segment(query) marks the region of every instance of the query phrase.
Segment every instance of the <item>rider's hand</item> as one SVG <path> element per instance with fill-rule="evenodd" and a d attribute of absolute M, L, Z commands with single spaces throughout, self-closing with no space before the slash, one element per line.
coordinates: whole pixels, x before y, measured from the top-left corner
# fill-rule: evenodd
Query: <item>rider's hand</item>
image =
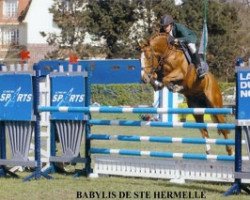
<path fill-rule="evenodd" d="M 176 37 L 174 40 L 174 44 L 177 45 L 179 44 L 179 41 Z"/>
<path fill-rule="evenodd" d="M 169 43 L 172 45 L 178 45 L 179 44 L 179 40 L 178 39 L 173 37 L 174 36 L 169 36 Z"/>
<path fill-rule="evenodd" d="M 176 39 L 172 36 L 170 34 L 168 40 L 169 44 L 174 45 L 175 43 L 174 39 L 175 40 Z"/>

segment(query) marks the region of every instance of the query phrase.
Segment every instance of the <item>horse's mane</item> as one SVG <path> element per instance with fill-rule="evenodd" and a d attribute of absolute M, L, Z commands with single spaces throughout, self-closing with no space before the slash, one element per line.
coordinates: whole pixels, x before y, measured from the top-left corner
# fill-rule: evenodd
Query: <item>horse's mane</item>
<path fill-rule="evenodd" d="M 164 32 L 158 32 L 154 34 L 149 38 L 149 41 L 153 40 L 157 37 L 162 36 L 166 36 L 167 38 L 168 34 Z"/>

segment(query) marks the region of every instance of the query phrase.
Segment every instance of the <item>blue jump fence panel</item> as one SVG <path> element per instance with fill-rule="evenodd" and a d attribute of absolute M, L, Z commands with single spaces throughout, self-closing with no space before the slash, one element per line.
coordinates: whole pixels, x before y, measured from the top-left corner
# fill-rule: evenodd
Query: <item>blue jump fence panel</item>
<path fill-rule="evenodd" d="M 51 167 L 47 169 L 46 173 L 52 172 L 56 170 L 56 166 L 54 163 L 58 162 L 79 163 L 86 163 L 86 160 L 88 160 L 88 150 L 85 151 L 86 153 L 85 157 L 80 157 L 80 150 L 82 139 L 84 135 L 84 129 L 88 118 L 88 114 L 77 112 L 70 112 L 66 113 L 58 112 L 53 112 L 50 117 L 51 129 L 51 155 L 49 159 L 51 163 Z M 39 69 L 41 73 L 41 76 L 44 76 L 43 72 L 47 70 L 46 66 L 51 66 L 56 63 L 56 70 L 55 68 L 49 73 L 50 81 L 51 100 L 50 104 L 55 107 L 63 106 L 78 107 L 85 107 L 89 105 L 89 96 L 90 90 L 85 87 L 89 87 L 89 79 L 88 77 L 91 73 L 88 68 L 80 65 L 68 65 L 64 62 L 58 64 L 57 62 L 52 61 L 44 62 L 39 63 Z M 57 135 L 60 142 L 62 152 L 60 156 L 56 154 L 57 150 L 56 139 Z M 89 149 L 88 141 L 86 141 L 85 148 Z M 88 166 L 89 161 L 86 165 L 86 168 L 90 168 Z"/>
<path fill-rule="evenodd" d="M 210 159 L 231 161 L 235 160 L 235 164 L 236 178 L 235 183 L 231 189 L 225 194 L 229 194 L 233 192 L 239 192 L 242 187 L 241 179 L 245 177 L 241 174 L 241 165 L 242 161 L 241 152 L 241 136 L 242 126 L 249 125 L 250 112 L 246 110 L 246 106 L 250 107 L 250 88 L 250 69 L 237 69 L 237 99 L 236 116 L 237 124 L 222 124 L 200 123 L 172 123 L 149 122 L 117 120 L 92 120 L 86 119 L 86 126 L 85 130 L 86 142 L 86 164 L 90 167 L 91 160 L 90 155 L 95 153 L 106 154 L 113 154 L 139 156 L 146 155 L 153 157 L 177 157 L 187 159 L 200 159 L 205 160 Z M 131 126 L 173 127 L 194 128 L 200 129 L 203 128 L 212 128 L 234 130 L 236 131 L 235 146 L 236 156 L 193 154 L 165 152 L 155 152 L 134 150 L 118 149 L 95 148 L 91 148 L 90 141 L 92 139 L 107 139 L 108 135 L 102 136 L 98 136 L 94 134 L 91 134 L 91 125 L 108 125 Z M 56 71 L 58 72 L 62 71 L 66 72 L 66 76 L 69 71 L 79 72 L 83 69 L 88 71 L 88 81 L 85 81 L 85 105 L 61 104 L 57 102 L 50 107 L 36 107 L 40 112 L 44 112 L 48 111 L 57 113 L 52 116 L 65 116 L 72 112 L 77 116 L 81 113 L 86 116 L 90 117 L 91 112 L 110 113 L 122 113 L 126 112 L 137 113 L 150 113 L 167 112 L 163 110 L 136 108 L 131 109 L 127 108 L 115 108 L 105 107 L 95 108 L 89 107 L 90 99 L 90 84 L 138 83 L 141 81 L 140 76 L 141 73 L 140 60 L 96 60 L 80 61 L 76 64 L 70 65 L 65 61 L 42 61 L 38 64 L 40 72 L 40 76 L 44 76 Z M 233 113 L 232 109 L 190 109 L 174 110 L 168 109 L 168 112 L 172 113 L 192 113 L 201 114 L 205 113 L 216 114 L 231 114 Z M 203 143 L 207 144 L 206 141 L 200 140 L 194 140 L 187 138 L 182 140 L 182 143 Z M 158 142 L 170 142 L 174 140 L 167 138 L 161 139 L 157 138 L 149 138 L 150 141 Z M 70 99 L 73 93 L 70 88 L 67 88 L 63 99 Z M 129 139 L 125 136 L 119 136 L 117 140 L 131 140 L 136 141 L 142 139 L 134 137 Z M 228 139 L 228 143 L 218 140 L 218 143 L 227 145 L 234 143 Z M 66 118 L 61 118 L 61 120 L 68 120 Z M 77 95 L 80 91 L 75 90 Z M 57 117 L 52 117 L 55 121 Z M 56 91 L 57 87 L 52 90 Z"/>
<path fill-rule="evenodd" d="M 236 98 L 238 98 L 236 100 L 238 108 L 237 116 L 237 123 L 240 125 L 249 125 L 250 123 L 250 71 L 249 73 L 250 69 L 248 68 L 241 68 L 237 69 L 237 82 L 236 87 L 238 94 Z"/>
<path fill-rule="evenodd" d="M 85 106 L 85 81 L 83 75 L 78 75 L 63 76 L 59 74 L 55 74 L 51 75 L 51 105 L 56 107 L 61 106 L 70 106 L 74 107 L 81 106 Z M 77 113 L 73 112 L 67 113 L 53 112 L 51 115 L 51 119 L 58 120 L 83 120 L 84 113 Z"/>
<path fill-rule="evenodd" d="M 33 93 L 32 78 L 32 74 L 28 73 L 24 74 L 6 73 L 2 73 L 0 76 L 0 111 L 1 109 L 0 116 L 0 120 L 3 121 L 11 120 L 18 121 L 32 121 L 33 119 Z"/>
<path fill-rule="evenodd" d="M 71 66 L 71 70 L 75 71 L 79 70 L 79 65 L 84 69 L 89 68 L 91 72 L 91 83 L 125 83 L 139 82 L 141 69 L 139 60 L 118 60 L 94 60 L 92 61 L 81 61 L 76 64 Z M 212 108 L 204 108 L 206 109 L 198 108 L 176 109 L 168 108 L 168 109 L 142 108 L 132 108 L 110 107 L 80 107 L 68 106 L 67 104 L 61 105 L 57 104 L 56 106 L 46 107 L 38 107 L 41 112 L 49 111 L 58 115 L 62 114 L 64 117 L 66 113 L 90 113 L 94 112 L 107 113 L 122 113 L 126 112 L 137 113 L 171 113 L 190 114 L 188 113 L 197 114 L 232 114 L 233 110 L 229 108 L 216 109 Z M 230 130 L 235 129 L 235 124 L 222 124 L 200 123 L 182 123 L 164 122 L 166 123 L 158 122 L 150 122 L 132 121 L 98 120 L 89 120 L 89 125 L 108 125 L 131 126 L 139 126 L 162 127 L 167 127 L 171 128 L 174 127 L 193 128 L 197 129 L 206 128 L 226 129 Z M 68 63 L 64 61 L 43 61 L 39 63 L 45 70 L 47 68 L 43 66 L 50 66 L 50 71 L 65 71 L 69 70 Z M 120 82 L 122 81 L 120 77 L 126 77 L 125 82 Z M 59 68 L 63 65 L 63 70 Z M 42 70 L 42 74 L 47 73 Z M 136 77 L 136 79 L 126 79 L 129 78 L 133 78 Z M 131 74 L 127 74 L 126 70 Z"/>
<path fill-rule="evenodd" d="M 237 67 L 236 70 L 236 121 L 237 125 L 235 131 L 235 181 L 233 185 L 225 194 L 226 196 L 240 193 L 242 189 L 248 193 L 250 193 L 250 192 L 249 188 L 241 182 L 242 179 L 248 177 L 250 180 L 250 172 L 243 172 L 242 169 L 242 143 L 241 145 L 242 135 L 243 131 L 245 131 L 248 141 L 248 150 L 250 153 L 250 147 L 249 149 L 250 141 L 250 112 L 249 108 L 250 104 L 250 68 L 245 68 Z"/>
<path fill-rule="evenodd" d="M 18 71 L 14 71 L 15 66 L 11 66 L 13 71 L 8 71 L 7 68 L 3 71 L 0 72 L 0 111 L 1 131 L 0 136 L 1 142 L 0 150 L 1 155 L 0 166 L 0 175 L 3 176 L 10 175 L 16 177 L 18 176 L 16 174 L 8 170 L 7 166 L 26 166 L 35 167 L 35 172 L 30 176 L 25 178 L 24 180 L 30 180 L 30 178 L 35 177 L 37 178 L 41 176 L 42 172 L 41 173 L 40 152 L 40 142 L 37 134 L 35 134 L 35 157 L 34 161 L 28 158 L 33 131 L 35 127 L 34 126 L 35 117 L 34 116 L 34 107 L 36 107 L 34 100 L 35 96 L 33 91 L 36 89 L 34 85 L 35 79 L 33 72 L 25 71 L 20 65 Z M 8 137 L 9 144 L 11 152 L 11 158 L 7 158 L 6 137 Z"/>
<path fill-rule="evenodd" d="M 141 83 L 141 64 L 139 59 L 108 59 L 106 60 L 81 60 L 76 64 L 70 65 L 73 71 L 77 72 L 79 66 L 85 69 L 89 69 L 92 75 L 91 80 L 91 84 L 122 84 Z M 45 76 L 49 74 L 54 71 L 59 71 L 62 65 L 64 71 L 69 71 L 69 61 L 51 60 L 46 60 L 44 61 L 40 61 L 38 64 L 40 68 L 41 72 L 41 76 Z"/>

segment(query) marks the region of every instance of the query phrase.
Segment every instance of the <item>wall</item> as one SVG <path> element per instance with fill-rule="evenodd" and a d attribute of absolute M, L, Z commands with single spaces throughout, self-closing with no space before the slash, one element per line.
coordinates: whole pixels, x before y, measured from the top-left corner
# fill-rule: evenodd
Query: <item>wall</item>
<path fill-rule="evenodd" d="M 53 16 L 50 12 L 49 14 L 49 9 L 52 5 L 53 4 L 53 0 L 32 0 L 29 9 L 23 22 L 27 27 L 26 31 L 27 29 L 26 37 L 23 38 L 24 42 L 26 38 L 27 49 L 30 51 L 30 56 L 29 65 L 32 65 L 45 57 L 46 53 L 54 49 L 48 45 L 46 39 L 47 38 L 42 37 L 40 33 L 41 32 L 46 32 L 44 33 L 53 32 L 59 32 L 59 29 L 54 25 L 53 20 Z"/>
<path fill-rule="evenodd" d="M 30 7 L 25 18 L 23 22 L 27 24 L 27 43 L 30 44 L 47 44 L 46 39 L 47 38 L 42 37 L 40 33 L 41 32 L 59 32 L 58 28 L 54 26 L 53 21 L 53 17 L 51 13 L 49 13 L 49 9 L 52 5 L 53 4 L 53 0 L 33 0 L 31 3 Z"/>

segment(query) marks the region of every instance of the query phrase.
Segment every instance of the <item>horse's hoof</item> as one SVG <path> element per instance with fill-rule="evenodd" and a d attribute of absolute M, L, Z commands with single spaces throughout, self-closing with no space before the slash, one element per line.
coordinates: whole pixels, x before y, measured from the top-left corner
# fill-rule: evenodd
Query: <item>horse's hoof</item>
<path fill-rule="evenodd" d="M 174 92 L 178 92 L 182 91 L 184 87 L 183 86 L 175 85 L 174 84 L 173 91 Z"/>
<path fill-rule="evenodd" d="M 174 88 L 174 84 L 170 82 L 171 83 L 169 83 L 166 85 L 169 91 L 173 92 Z"/>
<path fill-rule="evenodd" d="M 156 85 L 153 86 L 154 91 L 158 91 L 162 89 L 162 88 Z"/>
<path fill-rule="evenodd" d="M 210 150 L 205 152 L 207 153 L 205 154 L 209 155 L 211 153 Z"/>
<path fill-rule="evenodd" d="M 229 153 L 227 154 L 231 156 L 234 155 L 234 153 L 235 153 L 233 148 L 229 146 L 226 146 L 226 151 Z"/>
<path fill-rule="evenodd" d="M 234 156 L 235 154 L 236 153 L 232 150 L 228 151 L 228 153 L 229 156 Z"/>

